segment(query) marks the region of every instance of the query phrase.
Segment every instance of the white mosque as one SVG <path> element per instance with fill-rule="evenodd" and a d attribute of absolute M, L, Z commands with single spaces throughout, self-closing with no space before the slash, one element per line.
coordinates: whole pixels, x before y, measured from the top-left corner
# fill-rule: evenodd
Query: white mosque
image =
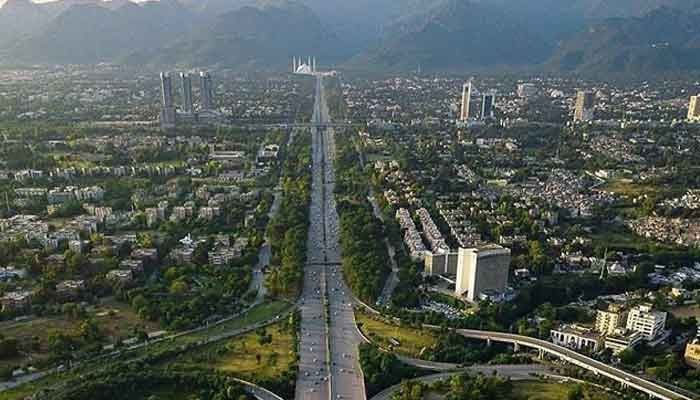
<path fill-rule="evenodd" d="M 293 59 L 293 67 L 292 71 L 296 74 L 313 75 L 316 73 L 316 61 L 315 57 L 308 57 L 307 62 L 303 62 L 304 59 L 295 57 Z"/>

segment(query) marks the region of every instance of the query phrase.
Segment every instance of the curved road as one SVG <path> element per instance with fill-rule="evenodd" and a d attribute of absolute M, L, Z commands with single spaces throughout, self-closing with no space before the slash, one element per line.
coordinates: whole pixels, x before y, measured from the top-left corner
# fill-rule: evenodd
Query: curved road
<path fill-rule="evenodd" d="M 678 393 L 665 387 L 622 370 L 610 366 L 606 364 L 569 349 L 544 340 L 513 334 L 498 332 L 460 329 L 456 331 L 466 337 L 476 339 L 509 343 L 539 350 L 575 365 L 619 382 L 625 386 L 632 387 L 645 393 L 663 400 L 693 400 L 689 397 Z"/>
<path fill-rule="evenodd" d="M 260 386 L 253 383 L 236 378 L 234 378 L 235 381 L 243 385 L 243 390 L 255 397 L 255 398 L 259 400 L 284 400 L 283 398 L 264 388 Z"/>
<path fill-rule="evenodd" d="M 506 365 L 478 366 L 470 367 L 463 370 L 429 375 L 409 380 L 413 382 L 420 382 L 428 384 L 447 379 L 467 372 L 488 375 L 494 375 L 509 378 L 513 380 L 526 380 L 533 379 L 534 375 L 548 373 L 547 367 L 539 364 L 528 364 L 526 365 Z M 390 400 L 395 392 L 400 390 L 402 383 L 390 387 L 375 395 L 369 400 Z"/>

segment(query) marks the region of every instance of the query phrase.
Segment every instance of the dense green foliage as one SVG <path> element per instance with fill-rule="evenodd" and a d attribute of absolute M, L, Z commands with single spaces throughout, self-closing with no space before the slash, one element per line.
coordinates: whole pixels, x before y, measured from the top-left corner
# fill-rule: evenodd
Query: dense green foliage
<path fill-rule="evenodd" d="M 279 212 L 270 223 L 267 233 L 272 251 L 272 263 L 274 267 L 268 275 L 266 285 L 273 296 L 295 297 L 300 289 L 306 257 L 306 251 L 309 217 L 308 219 L 311 185 L 310 170 L 311 156 L 308 136 L 296 138 L 294 142 L 290 147 L 282 169 L 282 198 Z"/>
<path fill-rule="evenodd" d="M 225 268 L 219 268 L 207 265 L 194 265 L 173 266 L 166 268 L 158 281 L 149 285 L 120 292 L 120 297 L 130 303 L 141 317 L 159 322 L 169 329 L 177 330 L 192 327 L 215 315 L 230 314 L 239 310 L 240 306 L 239 301 L 248 289 L 251 277 L 249 268 L 258 260 L 255 252 L 233 262 Z"/>
<path fill-rule="evenodd" d="M 342 261 L 344 274 L 348 284 L 356 295 L 364 301 L 374 302 L 380 293 L 389 270 L 389 261 L 385 246 L 382 240 L 383 234 L 381 224 L 374 216 L 369 205 L 365 204 L 359 205 L 346 201 L 339 204 L 340 222 L 340 240 L 343 251 L 343 257 Z"/>
<path fill-rule="evenodd" d="M 337 138 L 336 183 L 336 194 L 339 198 L 338 211 L 340 218 L 340 243 L 343 251 L 342 256 L 343 271 L 348 284 L 355 294 L 364 301 L 374 303 L 381 292 L 383 285 L 390 270 L 390 261 L 384 241 L 385 233 L 381 222 L 373 213 L 372 207 L 367 199 L 367 190 L 369 186 L 369 179 L 366 173 L 361 169 L 360 160 L 350 141 L 345 137 Z"/>
<path fill-rule="evenodd" d="M 114 367 L 104 374 L 100 374 L 78 381 L 72 381 L 60 389 L 46 394 L 40 394 L 35 398 L 39 400 L 47 399 L 56 400 L 129 400 L 147 398 L 149 394 L 165 389 L 176 390 L 181 393 L 193 392 L 198 398 L 217 400 L 239 400 L 252 398 L 244 392 L 241 385 L 230 378 L 221 375 L 199 372 L 186 373 L 160 370 L 148 368 L 138 365 Z"/>
<path fill-rule="evenodd" d="M 359 348 L 360 356 L 360 362 L 365 378 L 367 397 L 370 397 L 384 389 L 400 382 L 405 379 L 413 378 L 422 375 L 421 370 L 405 365 L 393 354 L 380 351 L 377 346 L 370 344 L 361 344 Z"/>

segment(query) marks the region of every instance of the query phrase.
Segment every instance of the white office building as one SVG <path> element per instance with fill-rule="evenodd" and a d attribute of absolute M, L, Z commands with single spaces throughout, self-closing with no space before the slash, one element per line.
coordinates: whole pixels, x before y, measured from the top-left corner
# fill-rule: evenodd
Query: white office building
<path fill-rule="evenodd" d="M 652 341 L 661 335 L 665 327 L 667 316 L 668 313 L 654 310 L 648 305 L 640 305 L 630 310 L 628 316 L 626 327 L 629 330 L 639 332 L 641 333 L 644 340 Z"/>

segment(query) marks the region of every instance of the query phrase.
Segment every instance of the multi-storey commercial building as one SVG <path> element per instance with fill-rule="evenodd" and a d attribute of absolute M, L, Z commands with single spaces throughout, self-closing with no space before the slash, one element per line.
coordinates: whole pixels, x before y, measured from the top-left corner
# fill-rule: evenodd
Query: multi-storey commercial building
<path fill-rule="evenodd" d="M 176 123 L 176 112 L 173 100 L 172 79 L 168 73 L 160 73 L 161 83 L 161 95 L 162 99 L 160 119 L 160 124 L 163 129 L 173 128 Z"/>
<path fill-rule="evenodd" d="M 495 93 L 494 92 L 483 94 L 482 98 L 481 115 L 481 119 L 484 120 L 490 119 L 494 117 L 494 113 Z"/>
<path fill-rule="evenodd" d="M 213 100 L 214 96 L 213 91 L 213 85 L 211 77 L 208 72 L 200 72 L 200 79 L 201 101 L 202 101 L 201 106 L 202 110 L 214 110 L 214 104 Z"/>
<path fill-rule="evenodd" d="M 575 106 L 574 117 L 574 121 L 588 121 L 593 120 L 594 116 L 595 94 L 589 91 L 579 91 L 577 95 Z"/>
<path fill-rule="evenodd" d="M 628 330 L 640 332 L 645 340 L 652 341 L 661 335 L 664 329 L 668 313 L 654 310 L 648 305 L 640 305 L 630 310 L 628 317 L 626 326 Z"/>
<path fill-rule="evenodd" d="M 627 319 L 627 313 L 623 306 L 619 304 L 610 304 L 607 310 L 598 310 L 596 314 L 596 319 L 595 330 L 600 333 L 605 335 L 608 334 L 614 334 L 617 329 L 625 326 Z"/>
<path fill-rule="evenodd" d="M 468 83 L 463 85 L 462 97 L 460 115 L 460 121 L 468 121 L 470 116 L 470 108 L 472 88 L 472 83 L 471 81 Z"/>
<path fill-rule="evenodd" d="M 623 329 L 619 329 L 611 334 L 606 335 L 604 345 L 606 349 L 612 349 L 613 354 L 617 355 L 623 351 L 636 347 L 643 340 L 641 332 L 631 331 L 626 331 Z"/>
<path fill-rule="evenodd" d="M 181 76 L 183 91 L 183 112 L 190 114 L 192 114 L 194 110 L 193 109 L 192 83 L 190 75 L 186 73 L 181 73 L 180 76 Z"/>
<path fill-rule="evenodd" d="M 690 97 L 689 107 L 687 116 L 687 120 L 692 122 L 696 122 L 700 121 L 700 95 Z"/>

